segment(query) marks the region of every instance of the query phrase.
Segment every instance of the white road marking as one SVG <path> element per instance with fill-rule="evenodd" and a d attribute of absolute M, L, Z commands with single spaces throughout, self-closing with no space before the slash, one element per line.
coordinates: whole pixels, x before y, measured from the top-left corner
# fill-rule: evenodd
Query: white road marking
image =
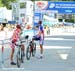
<path fill-rule="evenodd" d="M 68 47 L 60 46 L 43 46 L 44 49 L 72 49 L 72 47 Z M 41 46 L 36 46 L 39 50 L 40 48 L 39 47 Z"/>
<path fill-rule="evenodd" d="M 75 41 L 74 39 L 70 39 L 58 38 L 45 38 L 45 40 L 64 40 L 68 41 L 66 40 Z"/>

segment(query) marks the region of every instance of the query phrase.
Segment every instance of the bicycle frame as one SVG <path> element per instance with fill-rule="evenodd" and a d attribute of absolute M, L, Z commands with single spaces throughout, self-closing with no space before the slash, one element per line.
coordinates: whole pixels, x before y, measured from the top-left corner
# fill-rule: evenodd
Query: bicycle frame
<path fill-rule="evenodd" d="M 18 50 L 17 54 L 19 51 L 20 55 L 20 60 L 21 58 L 21 53 L 22 49 L 21 51 L 21 46 L 17 46 Z"/>
<path fill-rule="evenodd" d="M 21 42 L 18 44 L 16 44 L 17 48 L 18 48 L 17 57 L 17 65 L 19 68 L 22 62 L 23 64 L 24 59 L 23 61 L 24 54 L 23 56 L 24 53 L 22 49 L 23 44 L 22 43 L 27 41 L 18 40 Z"/>

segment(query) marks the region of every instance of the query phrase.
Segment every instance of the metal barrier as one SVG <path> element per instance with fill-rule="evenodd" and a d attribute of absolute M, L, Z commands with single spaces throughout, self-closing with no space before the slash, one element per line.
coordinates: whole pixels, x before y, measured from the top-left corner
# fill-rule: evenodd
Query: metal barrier
<path fill-rule="evenodd" d="M 1 59 L 0 64 L 1 62 L 3 66 L 4 62 L 4 61 L 8 58 L 4 59 L 5 56 L 4 55 L 5 44 L 9 44 L 11 40 L 10 38 L 8 39 L 0 40 L 0 42 L 1 48 L 0 46 L 1 52 L 1 56 L 0 54 Z"/>
<path fill-rule="evenodd" d="M 0 40 L 0 65 L 2 68 L 2 64 L 4 68 L 5 66 L 9 60 L 10 58 L 10 54 L 11 50 L 10 52 L 11 48 L 10 44 L 11 42 L 11 35 L 13 31 L 10 32 L 7 34 L 7 37 L 5 37 L 6 35 L 4 33 L 0 33 L 3 35 L 1 35 L 2 39 L 1 37 L 2 40 Z M 24 30 L 22 35 L 21 36 L 23 37 L 27 35 L 29 35 L 29 39 L 25 41 L 27 42 L 23 44 L 26 46 L 24 47 L 27 47 L 30 40 L 28 40 L 32 37 L 33 33 L 33 30 L 29 31 L 31 30 L 27 31 L 29 30 L 26 31 Z M 16 55 L 17 50 L 15 53 Z M 9 39 L 6 39 L 7 38 Z M 15 57 L 16 57 L 16 56 L 15 55 Z"/>
<path fill-rule="evenodd" d="M 1 59 L 0 57 L 0 62 L 3 66 L 4 64 L 4 62 L 10 58 L 9 55 L 10 57 L 9 53 L 10 55 L 10 50 L 8 50 L 11 49 L 11 45 L 10 47 L 11 43 L 11 38 L 8 39 L 0 40 L 0 46 L 1 44 L 0 50 L 1 55 L 0 53 L 0 55 Z M 28 44 L 28 40 L 24 39 L 26 38 L 24 37 L 19 38 L 22 40 L 26 40 L 26 42 L 25 46 L 29 45 Z M 17 52 L 16 50 L 15 54 Z M 8 48 L 8 49 L 7 49 L 7 48 Z"/>

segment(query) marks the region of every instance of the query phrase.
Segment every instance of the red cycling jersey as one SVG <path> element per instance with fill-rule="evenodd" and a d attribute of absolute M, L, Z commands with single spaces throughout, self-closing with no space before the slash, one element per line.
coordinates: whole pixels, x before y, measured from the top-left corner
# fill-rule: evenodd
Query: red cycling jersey
<path fill-rule="evenodd" d="M 18 40 L 20 31 L 22 30 L 18 29 L 15 29 L 12 36 L 12 40 L 14 43 Z"/>

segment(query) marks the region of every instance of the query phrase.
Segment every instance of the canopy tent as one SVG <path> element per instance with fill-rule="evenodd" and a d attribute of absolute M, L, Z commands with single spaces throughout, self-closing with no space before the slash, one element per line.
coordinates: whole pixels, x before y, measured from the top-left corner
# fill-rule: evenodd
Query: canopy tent
<path fill-rule="evenodd" d="M 8 24 L 16 24 L 16 21 L 8 21 Z"/>

